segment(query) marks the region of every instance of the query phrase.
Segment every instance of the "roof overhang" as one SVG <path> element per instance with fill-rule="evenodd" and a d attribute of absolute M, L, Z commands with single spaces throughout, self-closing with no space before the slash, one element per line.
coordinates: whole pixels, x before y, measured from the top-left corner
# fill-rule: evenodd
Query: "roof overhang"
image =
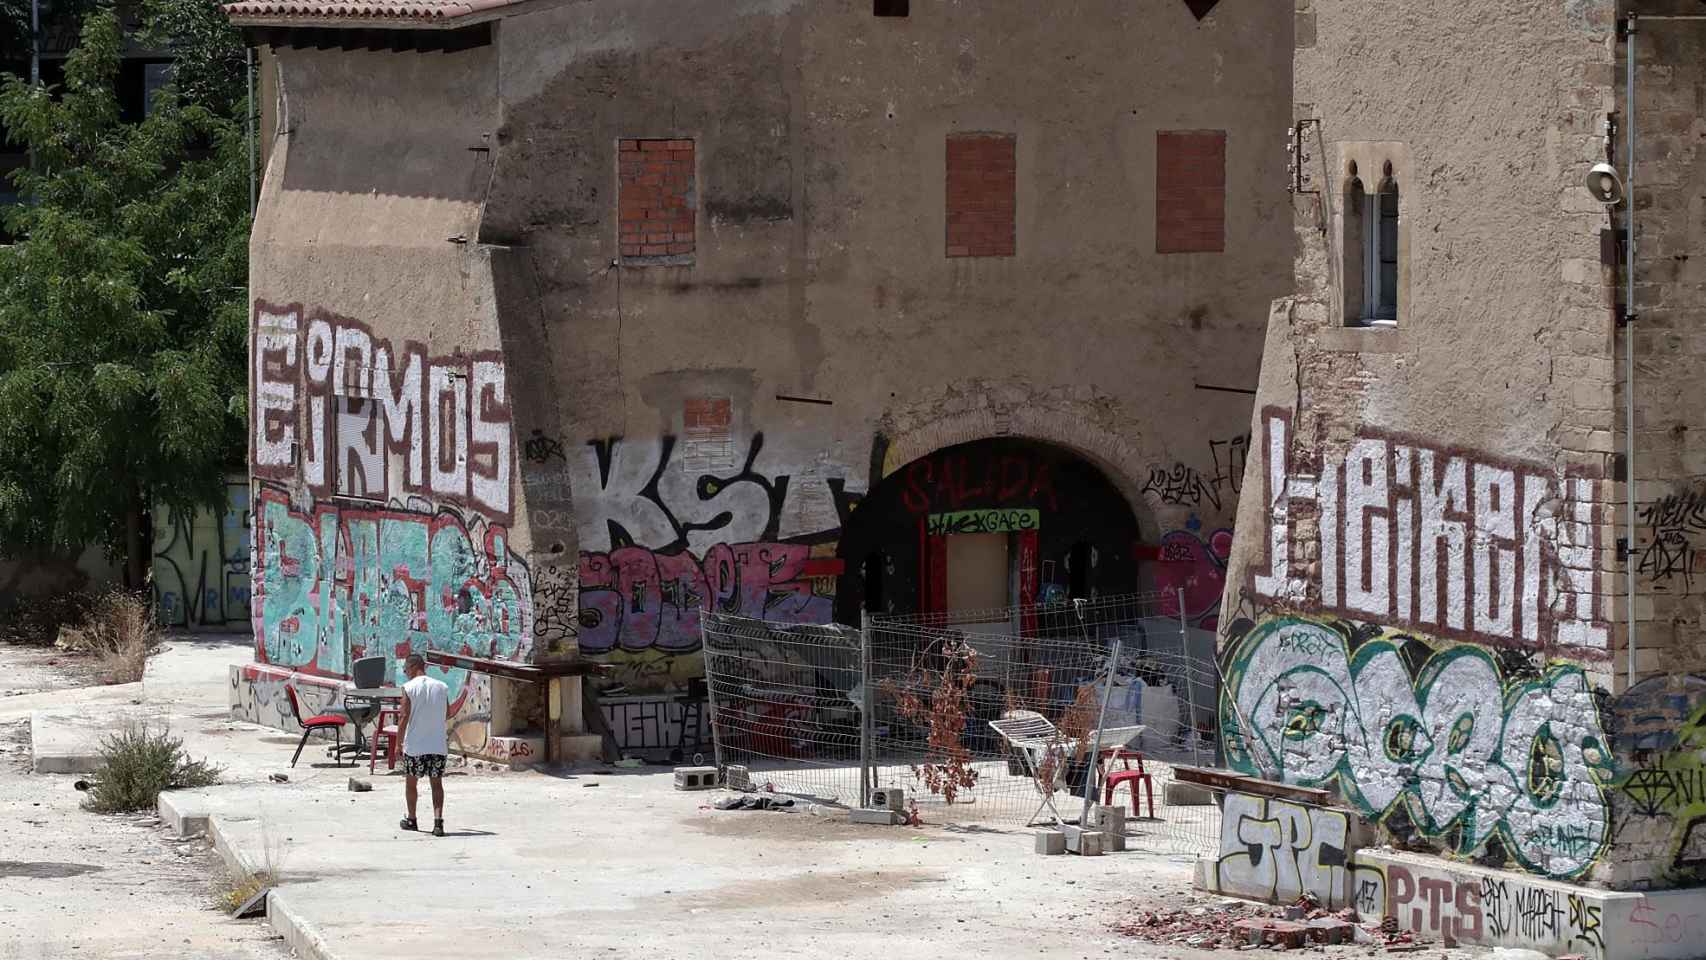
<path fill-rule="evenodd" d="M 489 45 L 492 41 L 492 18 L 471 22 L 452 22 L 438 25 L 382 23 L 368 25 L 334 20 L 305 22 L 300 20 L 282 23 L 238 23 L 248 45 L 283 49 L 335 49 L 349 51 L 428 52 L 453 52 Z"/>

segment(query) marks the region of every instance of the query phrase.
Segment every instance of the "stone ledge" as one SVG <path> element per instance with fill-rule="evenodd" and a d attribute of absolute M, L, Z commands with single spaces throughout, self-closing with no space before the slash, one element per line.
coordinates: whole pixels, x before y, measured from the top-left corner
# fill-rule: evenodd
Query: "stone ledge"
<path fill-rule="evenodd" d="M 1576 955 L 1592 960 L 1692 960 L 1706 954 L 1706 888 L 1659 891 L 1616 891 L 1566 884 L 1531 875 L 1453 862 L 1421 855 L 1366 849 L 1357 851 L 1351 877 L 1352 900 L 1364 922 L 1383 920 L 1389 912 L 1399 928 L 1441 939 L 1444 943 L 1532 949 L 1557 956 Z"/>

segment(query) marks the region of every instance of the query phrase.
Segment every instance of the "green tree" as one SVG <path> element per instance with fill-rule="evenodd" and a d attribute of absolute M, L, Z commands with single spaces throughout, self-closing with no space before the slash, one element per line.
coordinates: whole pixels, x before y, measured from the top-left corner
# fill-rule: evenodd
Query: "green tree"
<path fill-rule="evenodd" d="M 244 448 L 248 199 L 248 150 L 241 123 L 217 103 L 188 101 L 169 87 L 142 123 L 121 123 L 116 90 L 123 36 L 110 9 L 86 17 L 77 49 L 66 62 L 64 89 L 49 90 L 13 76 L 0 83 L 0 116 L 11 139 L 31 151 L 33 165 L 13 175 L 25 202 L 6 216 L 17 243 L 0 249 L 0 550 L 72 552 L 97 542 L 124 559 L 130 584 L 139 587 L 146 559 L 144 517 L 153 503 L 184 509 L 221 504 L 224 472 L 241 462 Z"/>

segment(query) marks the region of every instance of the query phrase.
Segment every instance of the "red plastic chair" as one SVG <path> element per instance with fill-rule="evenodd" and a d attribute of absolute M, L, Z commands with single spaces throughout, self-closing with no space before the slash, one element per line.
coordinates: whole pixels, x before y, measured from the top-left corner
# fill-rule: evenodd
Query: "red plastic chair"
<path fill-rule="evenodd" d="M 1139 797 L 1139 786 L 1143 787 L 1147 795 L 1150 819 L 1155 819 L 1152 776 L 1144 770 L 1142 752 L 1121 749 L 1108 752 L 1107 759 L 1120 759 L 1125 769 L 1108 772 L 1105 781 L 1104 805 L 1112 805 L 1116 787 L 1129 782 L 1132 796 L 1132 814 L 1134 818 L 1140 816 Z M 1135 771 L 1130 764 L 1134 759 L 1137 765 Z"/>
<path fill-rule="evenodd" d="M 331 729 L 334 733 L 336 746 L 341 748 L 341 729 L 350 721 L 347 716 L 334 714 L 321 714 L 304 719 L 294 687 L 286 684 L 285 689 L 290 707 L 295 718 L 303 730 L 303 734 L 292 760 L 292 768 L 296 764 L 309 736 L 317 730 Z"/>
<path fill-rule="evenodd" d="M 385 741 L 388 769 L 394 769 L 402 737 L 400 728 L 400 709 L 393 707 L 382 707 L 376 715 L 374 731 L 370 743 L 370 775 L 375 771 L 380 741 Z M 386 725 L 388 717 L 392 723 L 391 727 Z"/>

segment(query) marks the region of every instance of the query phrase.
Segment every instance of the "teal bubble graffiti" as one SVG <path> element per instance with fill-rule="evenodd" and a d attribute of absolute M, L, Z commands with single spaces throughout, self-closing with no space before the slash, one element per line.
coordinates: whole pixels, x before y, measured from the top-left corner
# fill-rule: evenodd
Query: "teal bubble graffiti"
<path fill-rule="evenodd" d="M 1373 819 L 1383 818 L 1402 803 L 1421 834 L 1441 842 L 1456 836 L 1455 852 L 1467 856 L 1479 851 L 1496 832 L 1523 867 L 1548 876 L 1575 879 L 1591 869 L 1609 842 L 1609 808 L 1603 785 L 1610 782 L 1610 758 L 1594 698 L 1580 667 L 1553 663 L 1538 679 L 1507 684 L 1494 657 L 1479 646 L 1455 645 L 1431 654 L 1412 678 L 1399 645 L 1383 638 L 1367 640 L 1352 655 L 1345 634 L 1332 625 L 1286 616 L 1267 621 L 1245 637 L 1230 656 L 1221 699 L 1221 720 L 1229 764 L 1242 771 L 1309 787 L 1337 782 L 1350 802 Z"/>
<path fill-rule="evenodd" d="M 267 662 L 332 675 L 346 675 L 352 656 L 384 655 L 392 661 L 390 679 L 401 679 L 397 661 L 405 652 L 445 651 L 484 657 L 525 658 L 529 651 L 530 593 L 526 566 L 509 551 L 506 533 L 477 519 L 471 524 L 444 508 L 432 513 L 397 510 L 350 510 L 325 507 L 311 520 L 291 510 L 281 494 L 270 490 L 262 492 L 263 507 L 257 516 L 257 554 L 254 575 L 259 597 L 259 648 Z M 452 701 L 460 701 L 470 680 L 466 670 L 431 668 L 451 686 Z"/>

